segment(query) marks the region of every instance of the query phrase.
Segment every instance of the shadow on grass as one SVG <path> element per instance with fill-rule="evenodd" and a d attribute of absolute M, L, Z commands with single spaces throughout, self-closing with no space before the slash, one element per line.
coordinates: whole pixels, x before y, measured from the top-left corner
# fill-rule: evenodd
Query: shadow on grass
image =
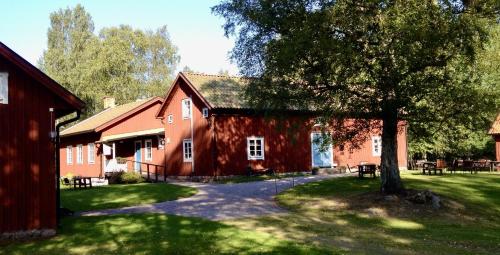
<path fill-rule="evenodd" d="M 408 188 L 421 189 L 429 189 L 444 196 L 455 199 L 465 206 L 465 210 L 457 210 L 446 208 L 438 211 L 412 206 L 402 209 L 397 204 L 390 206 L 374 203 L 370 203 L 365 206 L 356 204 L 355 200 L 363 193 L 379 190 L 379 180 L 366 179 L 362 180 L 350 177 L 328 180 L 296 187 L 279 195 L 277 199 L 280 204 L 292 209 L 293 213 L 286 215 L 278 215 L 233 221 L 229 221 L 225 223 L 245 229 L 259 230 L 286 239 L 294 240 L 299 243 L 312 243 L 322 247 L 343 249 L 349 253 L 364 254 L 496 254 L 500 248 L 500 222 L 498 217 L 490 217 L 497 211 L 499 206 L 500 175 L 464 175 L 428 176 L 403 174 L 403 180 Z"/>
<path fill-rule="evenodd" d="M 164 201 L 173 200 L 184 197 L 188 197 L 193 195 L 197 192 L 194 188 L 175 185 L 162 183 L 143 183 L 139 184 L 134 184 L 112 185 L 96 187 L 89 189 L 62 189 L 61 194 L 62 206 L 70 209 L 74 211 L 83 211 L 105 209 L 122 207 L 143 204 L 155 203 Z"/>
<path fill-rule="evenodd" d="M 269 234 L 242 230 L 221 223 L 194 218 L 155 214 L 144 214 L 140 215 L 124 215 L 89 217 L 65 218 L 61 230 L 57 237 L 46 240 L 26 243 L 12 244 L 1 249 L 0 254 L 138 254 L 253 254 L 329 254 L 329 251 L 316 248 L 312 246 L 300 245 L 279 239 Z"/>

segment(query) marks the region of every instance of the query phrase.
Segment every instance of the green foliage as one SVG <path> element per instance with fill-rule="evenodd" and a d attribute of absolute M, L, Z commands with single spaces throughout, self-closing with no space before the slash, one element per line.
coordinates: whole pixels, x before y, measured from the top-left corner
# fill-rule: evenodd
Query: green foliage
<path fill-rule="evenodd" d="M 169 184 L 161 183 L 154 184 L 148 183 L 142 183 L 138 184 L 100 186 L 89 189 L 65 189 L 61 191 L 61 196 L 62 206 L 70 209 L 74 211 L 85 211 L 124 207 L 143 204 L 148 204 L 178 199 L 184 197 L 188 197 L 196 194 L 197 190 L 193 188 Z"/>
<path fill-rule="evenodd" d="M 285 0 L 275 1 L 253 0 L 227 0 L 214 7 L 213 11 L 226 19 L 225 30 L 227 35 L 237 35 L 237 40 L 232 55 L 245 76 L 256 77 L 247 88 L 248 101 L 255 107 L 266 110 L 285 109 L 305 109 L 314 110 L 322 115 L 323 126 L 332 133 L 332 139 L 338 142 L 348 141 L 358 143 L 368 139 L 368 130 L 377 125 L 374 119 L 383 120 L 382 143 L 382 190 L 393 191 L 402 189 L 397 168 L 396 137 L 398 119 L 405 119 L 418 136 L 431 128 L 461 125 L 468 128 L 483 119 L 476 116 L 485 111 L 490 112 L 496 110 L 500 90 L 497 83 L 488 85 L 494 90 L 485 90 L 476 69 L 479 50 L 488 38 L 488 26 L 494 23 L 499 11 L 498 0 L 475 1 L 446 0 L 440 1 L 409 0 L 405 1 L 378 0 L 374 1 L 344 0 L 333 1 L 313 0 Z M 344 120 L 356 118 L 352 124 L 345 125 Z"/>
<path fill-rule="evenodd" d="M 116 27 L 103 28 L 97 37 L 94 33 L 94 25 L 91 17 L 80 4 L 72 9 L 69 8 L 52 13 L 50 17 L 51 25 L 48 31 L 48 47 L 39 61 L 40 68 L 66 88 L 80 97 L 87 103 L 86 115 L 90 115 L 102 109 L 101 99 L 105 96 L 112 96 L 116 98 L 118 104 L 123 104 L 141 98 L 163 95 L 171 82 L 174 70 L 179 60 L 177 49 L 170 40 L 166 26 L 162 26 L 155 31 L 134 29 L 129 26 L 123 25 Z"/>
<path fill-rule="evenodd" d="M 139 173 L 135 172 L 126 172 L 122 174 L 120 180 L 121 178 L 121 183 L 130 184 L 140 183 L 144 181 L 144 179 Z"/>

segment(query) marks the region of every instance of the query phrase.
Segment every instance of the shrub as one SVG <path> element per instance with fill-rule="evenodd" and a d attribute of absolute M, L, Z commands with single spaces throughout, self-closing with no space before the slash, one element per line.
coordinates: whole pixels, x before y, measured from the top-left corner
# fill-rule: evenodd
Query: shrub
<path fill-rule="evenodd" d="M 139 173 L 133 172 L 124 172 L 121 176 L 121 183 L 131 184 L 132 183 L 139 183 L 143 182 L 143 178 Z"/>
<path fill-rule="evenodd" d="M 117 172 L 111 172 L 108 176 L 108 180 L 109 184 L 120 184 L 122 176 L 124 173 L 123 171 L 119 171 Z"/>

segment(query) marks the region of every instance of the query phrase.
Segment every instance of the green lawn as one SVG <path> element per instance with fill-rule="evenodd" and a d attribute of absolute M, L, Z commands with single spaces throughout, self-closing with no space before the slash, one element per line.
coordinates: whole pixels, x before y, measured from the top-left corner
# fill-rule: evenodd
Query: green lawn
<path fill-rule="evenodd" d="M 324 248 L 341 249 L 350 254 L 497 254 L 500 250 L 500 174 L 459 174 L 439 176 L 427 176 L 406 173 L 402 176 L 407 187 L 415 189 L 430 189 L 443 197 L 443 208 L 437 211 L 427 206 L 417 206 L 409 205 L 403 200 L 400 207 L 385 201 L 376 203 L 366 201 L 366 205 L 360 202 L 367 191 L 379 189 L 379 181 L 371 179 L 341 178 L 303 185 L 283 193 L 277 197 L 278 203 L 292 210 L 292 214 L 231 221 L 225 223 L 241 228 L 260 231 L 298 243 L 312 243 Z"/>
<path fill-rule="evenodd" d="M 68 208 L 74 211 L 83 211 L 122 207 L 142 204 L 146 204 L 178 199 L 178 198 L 191 196 L 198 192 L 194 188 L 162 183 L 142 183 L 138 184 L 134 184 L 112 185 L 95 187 L 91 189 L 61 189 L 61 202 L 63 207 Z"/>
<path fill-rule="evenodd" d="M 260 232 L 243 230 L 224 224 L 200 219 L 156 214 L 144 214 L 140 215 L 126 215 L 65 218 L 59 235 L 51 239 L 41 241 L 17 244 L 13 244 L 0 248 L 0 254 L 333 254 L 332 252 L 306 245 L 295 244 L 291 241 L 285 241 L 277 238 L 270 234 Z"/>

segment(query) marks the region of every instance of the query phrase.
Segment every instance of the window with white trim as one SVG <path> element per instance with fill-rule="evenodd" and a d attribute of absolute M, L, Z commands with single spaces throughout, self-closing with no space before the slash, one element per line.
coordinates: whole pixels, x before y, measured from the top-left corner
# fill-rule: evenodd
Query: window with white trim
<path fill-rule="evenodd" d="M 146 140 L 145 141 L 145 160 L 148 161 L 152 161 L 152 140 L 150 139 Z"/>
<path fill-rule="evenodd" d="M 182 118 L 185 119 L 189 119 L 191 118 L 192 108 L 191 103 L 191 99 L 190 98 L 186 98 L 181 101 L 182 105 Z"/>
<path fill-rule="evenodd" d="M 88 163 L 90 164 L 94 164 L 95 162 L 95 144 L 93 143 L 89 143 L 87 144 L 88 152 Z"/>
<path fill-rule="evenodd" d="M 66 157 L 67 165 L 72 165 L 73 163 L 73 156 L 72 145 L 71 147 L 70 145 L 66 147 Z"/>
<path fill-rule="evenodd" d="M 77 156 L 76 163 L 79 164 L 83 164 L 83 146 L 82 144 L 78 144 L 77 147 Z"/>
<path fill-rule="evenodd" d="M 190 139 L 184 139 L 183 142 L 183 156 L 184 162 L 192 162 L 192 140 Z"/>
<path fill-rule="evenodd" d="M 381 137 L 379 136 L 372 136 L 372 155 L 377 157 L 381 156 L 382 144 Z"/>
<path fill-rule="evenodd" d="M 208 108 L 202 108 L 202 114 L 204 118 L 208 118 Z"/>
<path fill-rule="evenodd" d="M 264 158 L 264 138 L 262 137 L 247 137 L 247 150 L 248 160 L 263 160 Z"/>
<path fill-rule="evenodd" d="M 174 123 L 173 122 L 173 115 L 171 114 L 167 116 L 167 122 L 170 124 Z"/>
<path fill-rule="evenodd" d="M 8 73 L 6 72 L 0 72 L 0 104 L 8 104 Z"/>

